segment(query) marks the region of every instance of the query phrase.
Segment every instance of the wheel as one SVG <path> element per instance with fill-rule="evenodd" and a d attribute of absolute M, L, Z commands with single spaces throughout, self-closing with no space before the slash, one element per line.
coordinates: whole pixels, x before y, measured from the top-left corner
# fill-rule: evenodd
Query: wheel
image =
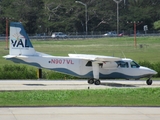
<path fill-rule="evenodd" d="M 93 84 L 94 83 L 94 79 L 89 79 L 88 82 L 89 84 Z"/>
<path fill-rule="evenodd" d="M 152 85 L 152 80 L 149 79 L 146 81 L 147 85 Z"/>
<path fill-rule="evenodd" d="M 95 80 L 95 85 L 100 85 L 101 84 L 100 80 Z"/>

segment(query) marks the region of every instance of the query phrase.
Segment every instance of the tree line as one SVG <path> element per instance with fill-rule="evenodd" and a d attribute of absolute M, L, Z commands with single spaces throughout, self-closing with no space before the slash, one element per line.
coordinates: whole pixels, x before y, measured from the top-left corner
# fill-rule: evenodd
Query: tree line
<path fill-rule="evenodd" d="M 69 32 L 85 32 L 85 22 L 86 18 L 85 13 L 85 6 L 81 4 L 75 2 L 75 0 L 17 0 L 0 0 L 0 34 L 5 34 L 6 28 L 6 18 L 9 22 L 12 21 L 17 21 L 22 22 L 28 34 L 43 33 L 51 34 L 51 33 L 56 31 Z M 142 30 L 144 25 L 147 25 L 149 30 L 160 30 L 160 0 L 123 0 L 118 4 L 119 10 L 118 8 L 119 14 L 119 31 L 133 30 L 133 22 L 139 22 L 143 24 L 137 25 L 137 29 Z M 87 24 L 89 32 L 96 31 L 116 31 L 117 27 L 117 5 L 115 1 L 111 0 L 79 0 L 87 6 Z"/>

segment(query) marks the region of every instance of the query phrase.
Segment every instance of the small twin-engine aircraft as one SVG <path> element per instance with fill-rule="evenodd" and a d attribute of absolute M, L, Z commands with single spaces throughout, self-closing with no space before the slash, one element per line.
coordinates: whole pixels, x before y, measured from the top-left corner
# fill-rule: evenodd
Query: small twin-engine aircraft
<path fill-rule="evenodd" d="M 157 74 L 157 72 L 153 70 L 146 67 L 143 67 L 137 64 L 137 63 L 130 59 L 124 59 L 117 57 L 103 56 L 99 55 L 77 54 L 68 54 L 68 57 L 60 56 L 54 56 L 42 53 L 35 51 L 29 38 L 24 29 L 22 24 L 18 22 L 11 22 L 10 25 L 10 42 L 9 51 L 9 55 L 3 56 L 3 57 L 16 63 L 21 63 L 31 65 L 40 68 L 44 68 L 71 75 L 73 76 L 77 76 L 83 78 L 89 78 L 88 83 L 91 84 L 99 85 L 101 84 L 100 79 L 138 79 L 146 77 L 149 79 L 145 82 L 149 85 L 153 84 L 152 83 L 151 77 L 156 74 Z"/>

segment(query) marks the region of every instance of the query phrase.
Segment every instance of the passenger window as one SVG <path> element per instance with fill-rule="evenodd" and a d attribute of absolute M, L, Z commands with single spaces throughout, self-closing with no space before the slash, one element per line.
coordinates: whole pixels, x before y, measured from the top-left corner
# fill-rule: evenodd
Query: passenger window
<path fill-rule="evenodd" d="M 119 66 L 122 68 L 128 68 L 129 66 L 128 67 L 128 62 L 123 62 L 122 64 L 121 62 Z"/>
<path fill-rule="evenodd" d="M 87 66 L 92 66 L 92 62 L 90 61 L 88 61 L 86 65 Z"/>
<path fill-rule="evenodd" d="M 139 68 L 140 66 L 135 62 L 133 61 L 130 63 L 131 67 L 132 68 Z"/>

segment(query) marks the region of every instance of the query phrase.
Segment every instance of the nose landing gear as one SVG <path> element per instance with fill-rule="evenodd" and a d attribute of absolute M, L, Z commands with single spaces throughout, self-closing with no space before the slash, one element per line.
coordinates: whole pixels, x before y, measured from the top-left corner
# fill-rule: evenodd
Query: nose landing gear
<path fill-rule="evenodd" d="M 146 81 L 147 85 L 152 85 L 152 80 L 150 78 Z"/>

